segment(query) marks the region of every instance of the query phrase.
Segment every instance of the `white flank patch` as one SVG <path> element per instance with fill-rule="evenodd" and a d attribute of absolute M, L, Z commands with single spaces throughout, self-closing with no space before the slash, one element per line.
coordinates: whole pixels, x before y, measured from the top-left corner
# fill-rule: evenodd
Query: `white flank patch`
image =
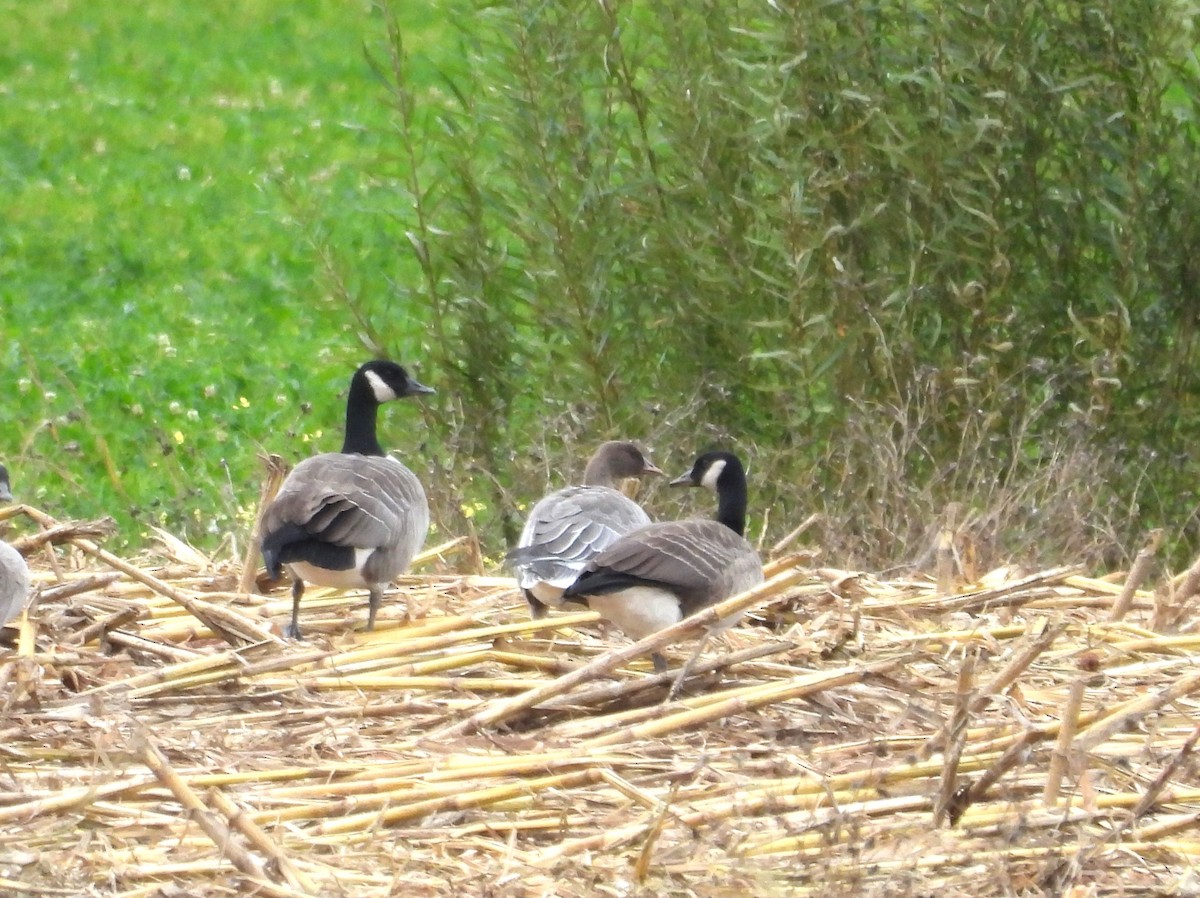
<path fill-rule="evenodd" d="M 557 608 L 565 603 L 562 597 L 565 587 L 542 581 L 539 581 L 530 586 L 526 587 L 535 598 L 546 605 Z"/>
<path fill-rule="evenodd" d="M 726 459 L 716 459 L 705 472 L 701 481 L 701 485 L 714 492 L 718 489 L 717 482 L 726 465 Z"/>
<path fill-rule="evenodd" d="M 678 598 L 668 591 L 651 587 L 632 587 L 620 592 L 588 597 L 588 605 L 605 619 L 611 622 L 635 641 L 681 621 L 681 612 Z"/>
<path fill-rule="evenodd" d="M 397 399 L 397 393 L 374 371 L 369 370 L 364 372 L 368 382 L 371 386 L 377 402 L 383 403 Z"/>
<path fill-rule="evenodd" d="M 294 576 L 314 585 L 335 588 L 365 588 L 370 586 L 362 575 L 362 569 L 374 549 L 355 549 L 355 567 L 347 570 L 331 570 L 315 566 L 307 562 L 292 562 L 286 565 Z"/>

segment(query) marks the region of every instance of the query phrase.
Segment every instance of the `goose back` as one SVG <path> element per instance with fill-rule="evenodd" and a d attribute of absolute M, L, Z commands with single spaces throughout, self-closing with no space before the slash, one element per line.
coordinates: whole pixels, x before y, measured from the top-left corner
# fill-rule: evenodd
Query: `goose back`
<path fill-rule="evenodd" d="M 0 541 L 0 625 L 6 624 L 17 618 L 27 605 L 31 595 L 29 570 L 23 557 L 8 543 Z"/>
<path fill-rule="evenodd" d="M 637 586 L 667 590 L 677 597 L 682 618 L 756 585 L 763 580 L 762 564 L 757 552 L 742 536 L 713 520 L 695 519 L 651 524 L 632 532 L 595 557 L 588 569 L 569 590 L 570 595 L 604 595 Z"/>
<path fill-rule="evenodd" d="M 526 594 L 533 616 L 541 616 L 546 606 L 554 607 L 561 604 L 563 590 L 575 580 L 593 557 L 629 531 L 650 523 L 650 518 L 640 506 L 617 488 L 624 479 L 661 473 L 633 442 L 609 440 L 596 450 L 585 469 L 583 485 L 566 487 L 544 497 L 535 504 L 528 517 L 516 547 L 507 554 L 506 561 L 514 570 L 519 586 Z"/>
<path fill-rule="evenodd" d="M 264 554 L 268 556 L 269 574 L 278 575 L 279 564 L 291 564 L 302 578 L 319 585 L 358 587 L 389 581 L 406 569 L 425 541 L 430 524 L 426 494 L 415 474 L 400 462 L 387 456 L 368 456 L 327 453 L 309 458 L 297 465 L 263 518 L 266 532 L 278 535 L 264 541 Z"/>
<path fill-rule="evenodd" d="M 6 542 L 0 539 L 0 625 L 6 624 L 17 618 L 27 605 L 31 596 L 29 570 L 26 562 L 22 555 Z M 0 501 L 13 502 L 8 471 L 4 465 L 0 465 Z"/>
<path fill-rule="evenodd" d="M 564 599 L 581 598 L 606 619 L 637 640 L 760 583 L 763 579 L 762 560 L 743 535 L 747 499 L 745 473 L 739 460 L 728 452 L 699 455 L 690 472 L 672 481 L 672 485 L 703 486 L 718 493 L 718 520 L 689 519 L 681 521 L 653 523 L 627 533 L 593 558 L 582 573 L 563 593 Z M 653 657 L 656 669 L 666 669 L 666 660 L 659 653 Z M 740 615 L 721 622 L 721 628 L 733 624 Z"/>
<path fill-rule="evenodd" d="M 614 488 L 599 486 L 575 486 L 563 489 L 540 500 L 533 508 L 522 532 L 517 548 L 508 554 L 508 560 L 515 568 L 520 588 L 530 590 L 542 602 L 552 602 L 563 589 L 575 580 L 593 557 L 629 531 L 650 523 L 650 517 L 638 504 Z"/>

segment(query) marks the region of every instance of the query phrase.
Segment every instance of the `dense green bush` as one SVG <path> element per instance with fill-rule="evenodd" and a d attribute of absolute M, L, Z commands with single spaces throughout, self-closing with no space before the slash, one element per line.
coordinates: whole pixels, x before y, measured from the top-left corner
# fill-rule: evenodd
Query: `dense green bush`
<path fill-rule="evenodd" d="M 756 507 L 779 533 L 811 509 L 828 514 L 824 539 L 837 559 L 878 563 L 916 555 L 943 503 L 964 501 L 1002 555 L 1121 554 L 1149 524 L 1195 530 L 1194 468 L 1182 463 L 1198 432 L 1196 249 L 1200 235 L 1194 41 L 1186 6 L 1129 0 L 1013 6 L 957 3 L 513 2 L 464 8 L 460 21 L 462 70 L 432 97 L 409 88 L 401 30 L 394 26 L 372 55 L 391 93 L 394 125 L 394 234 L 398 255 L 420 262 L 422 280 L 403 282 L 365 314 L 381 333 L 418 313 L 447 399 L 433 418 L 449 527 L 459 504 L 478 509 L 493 549 L 519 518 L 518 503 L 542 491 L 548 468 L 576 474 L 592 444 L 617 434 L 645 439 L 672 468 L 712 441 L 731 444 L 752 457 Z"/>

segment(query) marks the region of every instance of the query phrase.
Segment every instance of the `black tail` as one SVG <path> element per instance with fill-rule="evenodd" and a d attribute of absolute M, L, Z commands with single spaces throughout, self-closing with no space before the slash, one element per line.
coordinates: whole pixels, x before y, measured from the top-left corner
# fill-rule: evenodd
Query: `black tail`
<path fill-rule="evenodd" d="M 273 579 L 279 579 L 282 575 L 282 565 L 285 560 L 284 555 L 285 548 L 294 543 L 309 539 L 310 535 L 301 527 L 293 523 L 287 523 L 266 535 L 261 542 L 261 551 L 268 576 Z"/>
<path fill-rule="evenodd" d="M 262 540 L 261 550 L 268 575 L 274 580 L 282 576 L 282 565 L 293 561 L 303 561 L 327 570 L 349 570 L 355 566 L 355 552 L 353 547 L 336 545 L 322 540 L 295 523 L 287 523 L 269 534 Z"/>
<path fill-rule="evenodd" d="M 596 570 L 584 571 L 563 593 L 563 600 L 572 599 L 578 600 L 591 595 L 602 595 L 620 591 L 633 587 L 643 586 L 671 590 L 668 585 L 655 581 L 637 577 L 620 571 L 602 567 Z"/>

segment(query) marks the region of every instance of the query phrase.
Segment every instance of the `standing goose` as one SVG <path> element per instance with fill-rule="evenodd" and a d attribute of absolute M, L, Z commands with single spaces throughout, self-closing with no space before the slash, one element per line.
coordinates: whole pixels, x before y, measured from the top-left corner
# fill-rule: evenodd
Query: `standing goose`
<path fill-rule="evenodd" d="M 292 619 L 284 634 L 299 639 L 298 612 L 306 581 L 327 587 L 366 588 L 369 592 L 368 630 L 373 629 L 384 586 L 405 569 L 424 543 L 429 527 L 429 511 L 425 493 L 417 477 L 404 465 L 384 453 L 375 433 L 379 405 L 401 397 L 435 392 L 409 376 L 401 366 L 389 361 L 375 360 L 362 365 L 352 376 L 346 410 L 345 438 L 341 452 L 318 454 L 297 464 L 263 516 L 261 549 L 268 574 L 277 579 L 286 565 L 293 579 Z"/>
<path fill-rule="evenodd" d="M 672 486 L 704 486 L 718 494 L 717 520 L 694 519 L 649 524 L 625 535 L 594 558 L 577 580 L 563 592 L 564 599 L 584 597 L 591 608 L 636 640 L 667 627 L 700 610 L 752 587 L 764 580 L 760 556 L 744 538 L 747 497 L 745 470 L 737 457 L 727 452 L 708 452 L 699 456 L 690 471 L 670 482 Z M 657 671 L 666 670 L 666 659 L 656 652 L 652 657 Z"/>
<path fill-rule="evenodd" d="M 31 596 L 29 570 L 23 557 L 11 546 L 0 539 L 0 627 L 15 619 L 26 607 Z M 0 502 L 13 502 L 8 472 L 4 465 L 0 465 Z"/>
<path fill-rule="evenodd" d="M 654 474 L 661 475 L 662 471 L 650 462 L 634 443 L 610 440 L 599 447 L 585 468 L 583 484 L 560 489 L 539 500 L 530 512 L 517 546 L 506 557 L 506 563 L 513 567 L 534 619 L 543 617 L 547 608 L 561 606 L 563 590 L 576 580 L 593 557 L 627 532 L 650 523 L 650 518 L 639 505 L 618 489 L 624 479 Z"/>

